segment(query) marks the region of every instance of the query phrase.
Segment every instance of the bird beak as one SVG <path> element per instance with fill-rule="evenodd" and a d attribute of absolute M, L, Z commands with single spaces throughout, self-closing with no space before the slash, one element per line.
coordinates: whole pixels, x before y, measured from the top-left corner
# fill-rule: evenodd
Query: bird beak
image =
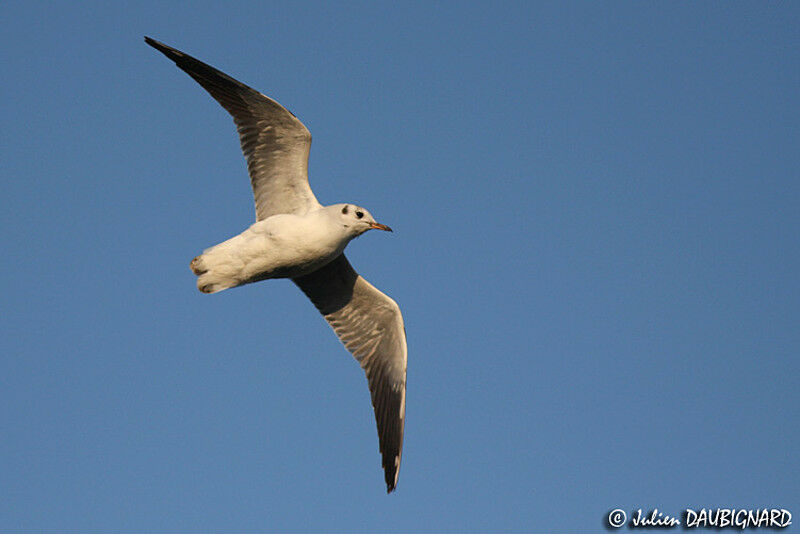
<path fill-rule="evenodd" d="M 385 231 L 392 232 L 392 229 L 388 226 L 375 222 L 371 222 L 373 223 L 369 223 L 370 228 L 373 229 L 377 229 Z"/>

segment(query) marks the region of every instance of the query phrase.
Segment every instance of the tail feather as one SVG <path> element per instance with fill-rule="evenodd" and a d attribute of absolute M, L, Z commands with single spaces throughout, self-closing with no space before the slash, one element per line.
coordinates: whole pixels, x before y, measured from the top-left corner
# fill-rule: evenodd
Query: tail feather
<path fill-rule="evenodd" d="M 198 276 L 197 282 L 197 286 L 200 291 L 204 293 L 214 293 L 240 285 L 242 282 L 235 275 L 237 269 L 233 268 L 229 261 L 219 261 L 223 258 L 217 258 L 214 254 L 208 252 L 196 257 L 191 261 L 190 266 L 193 273 Z"/>
<path fill-rule="evenodd" d="M 205 266 L 202 260 L 202 256 L 197 256 L 191 261 L 190 266 L 191 269 L 195 275 L 199 276 L 207 272 L 209 270 Z"/>

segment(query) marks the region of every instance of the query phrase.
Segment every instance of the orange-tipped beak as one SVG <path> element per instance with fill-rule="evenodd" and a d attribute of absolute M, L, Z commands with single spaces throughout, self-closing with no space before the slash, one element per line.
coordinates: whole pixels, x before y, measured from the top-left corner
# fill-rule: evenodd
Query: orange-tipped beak
<path fill-rule="evenodd" d="M 388 226 L 375 222 L 371 223 L 370 224 L 370 228 L 375 229 L 377 229 L 385 231 L 392 232 L 392 229 Z"/>

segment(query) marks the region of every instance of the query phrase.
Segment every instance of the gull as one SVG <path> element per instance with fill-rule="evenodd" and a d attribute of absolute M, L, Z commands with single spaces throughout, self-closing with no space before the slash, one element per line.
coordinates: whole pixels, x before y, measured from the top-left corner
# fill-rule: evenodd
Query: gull
<path fill-rule="evenodd" d="M 395 302 L 356 273 L 343 253 L 349 242 L 370 229 L 393 231 L 387 226 L 377 222 L 367 210 L 351 203 L 322 206 L 311 191 L 307 174 L 311 134 L 298 118 L 274 100 L 195 58 L 146 36 L 145 42 L 162 53 L 195 80 L 233 117 L 246 161 L 255 200 L 256 222 L 240 234 L 207 249 L 189 263 L 201 292 L 211 293 L 271 278 L 289 278 L 306 294 L 365 372 L 375 414 L 387 492 L 392 492 L 397 484 L 403 444 L 407 359 L 406 335 L 400 309 Z"/>

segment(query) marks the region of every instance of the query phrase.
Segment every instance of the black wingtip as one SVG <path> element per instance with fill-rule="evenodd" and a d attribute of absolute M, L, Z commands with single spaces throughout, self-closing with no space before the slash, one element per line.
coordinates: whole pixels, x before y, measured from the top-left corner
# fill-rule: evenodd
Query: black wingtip
<path fill-rule="evenodd" d="M 185 55 L 183 53 L 163 43 L 149 37 L 150 36 L 145 36 L 144 39 L 147 44 L 161 52 L 168 57 L 174 61 L 176 61 Z"/>
<path fill-rule="evenodd" d="M 391 493 L 395 490 L 396 486 L 396 470 L 390 471 L 385 470 L 385 480 L 387 487 L 387 494 Z"/>

